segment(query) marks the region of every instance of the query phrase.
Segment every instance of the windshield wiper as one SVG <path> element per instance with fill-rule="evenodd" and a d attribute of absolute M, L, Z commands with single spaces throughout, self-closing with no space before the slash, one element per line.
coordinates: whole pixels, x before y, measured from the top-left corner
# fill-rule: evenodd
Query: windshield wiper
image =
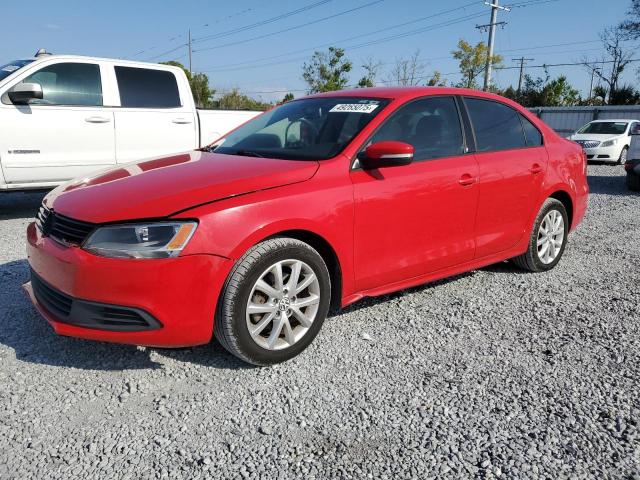
<path fill-rule="evenodd" d="M 236 151 L 231 153 L 231 154 L 236 155 L 252 157 L 256 157 L 263 158 L 265 156 L 257 152 L 249 150 L 236 150 Z"/>

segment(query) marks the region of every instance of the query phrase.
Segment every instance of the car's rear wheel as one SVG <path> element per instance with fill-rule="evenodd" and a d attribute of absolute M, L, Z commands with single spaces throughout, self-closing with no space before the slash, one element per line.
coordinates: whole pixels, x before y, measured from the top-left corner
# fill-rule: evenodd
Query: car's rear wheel
<path fill-rule="evenodd" d="M 285 361 L 299 354 L 311 343 L 319 331 L 327 315 L 330 303 L 331 287 L 329 274 L 325 262 L 315 249 L 301 241 L 289 238 L 273 238 L 260 243 L 253 247 L 237 262 L 225 284 L 219 303 L 215 320 L 214 332 L 217 339 L 228 351 L 246 362 L 257 365 L 267 365 Z"/>
<path fill-rule="evenodd" d="M 624 146 L 621 152 L 617 163 L 620 165 L 624 165 L 625 161 L 626 162 L 628 155 L 629 148 L 630 147 Z"/>
<path fill-rule="evenodd" d="M 627 172 L 626 181 L 627 186 L 629 190 L 634 191 L 640 191 L 640 175 L 638 175 L 632 172 Z"/>
<path fill-rule="evenodd" d="M 568 216 L 564 205 L 556 199 L 550 198 L 545 201 L 536 218 L 529 242 L 527 252 L 513 259 L 514 263 L 524 269 L 534 272 L 540 272 L 549 270 L 556 266 L 563 254 L 568 236 Z"/>

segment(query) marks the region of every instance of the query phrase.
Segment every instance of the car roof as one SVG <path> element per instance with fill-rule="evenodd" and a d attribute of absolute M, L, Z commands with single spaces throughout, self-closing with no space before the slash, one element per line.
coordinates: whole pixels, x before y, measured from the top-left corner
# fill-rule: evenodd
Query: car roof
<path fill-rule="evenodd" d="M 43 55 L 21 59 L 21 60 L 36 61 L 41 61 L 53 59 L 76 60 L 111 62 L 122 64 L 158 66 L 165 68 L 178 68 L 171 65 L 165 65 L 154 62 L 147 62 L 127 60 L 123 59 L 100 57 L 95 57 L 78 55 L 62 54 L 52 54 L 48 53 Z"/>
<path fill-rule="evenodd" d="M 310 95 L 303 98 L 334 97 L 350 96 L 389 99 L 408 98 L 432 95 L 441 95 L 445 94 L 454 95 L 462 95 L 473 96 L 504 101 L 509 99 L 494 94 L 477 90 L 451 87 L 437 87 L 415 86 L 413 87 L 377 87 L 352 89 L 327 92 Z"/>
<path fill-rule="evenodd" d="M 594 123 L 613 122 L 627 122 L 640 121 L 640 120 L 636 119 L 597 119 L 599 120 L 594 120 L 588 123 Z"/>

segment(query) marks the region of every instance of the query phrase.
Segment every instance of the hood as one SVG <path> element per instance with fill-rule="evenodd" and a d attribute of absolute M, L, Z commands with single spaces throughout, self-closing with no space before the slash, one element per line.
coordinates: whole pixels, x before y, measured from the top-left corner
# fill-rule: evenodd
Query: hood
<path fill-rule="evenodd" d="M 570 139 L 574 141 L 579 140 L 589 140 L 604 141 L 615 138 L 622 137 L 625 135 L 621 134 L 591 134 L 586 133 L 582 134 L 571 134 Z"/>
<path fill-rule="evenodd" d="M 89 178 L 78 179 L 58 187 L 45 197 L 44 204 L 61 214 L 76 219 L 93 223 L 101 223 L 148 218 L 161 218 L 195 206 L 238 195 L 304 181 L 311 178 L 320 166 L 317 161 L 286 160 L 236 156 L 195 151 L 174 156 L 132 163 L 113 168 Z"/>

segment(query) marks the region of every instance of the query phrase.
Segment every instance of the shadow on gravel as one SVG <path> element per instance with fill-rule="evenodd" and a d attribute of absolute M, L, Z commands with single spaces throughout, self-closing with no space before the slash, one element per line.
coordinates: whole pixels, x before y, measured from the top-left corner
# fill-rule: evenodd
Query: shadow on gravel
<path fill-rule="evenodd" d="M 590 194 L 601 194 L 623 196 L 627 196 L 634 195 L 634 193 L 628 190 L 626 186 L 626 182 L 624 172 L 620 166 L 621 175 L 617 176 L 588 175 L 588 181 L 590 192 Z"/>
<path fill-rule="evenodd" d="M 34 308 L 22 290 L 22 285 L 29 280 L 29 270 L 26 260 L 18 260 L 0 265 L 0 343 L 15 351 L 16 358 L 21 361 L 38 364 L 76 368 L 86 370 L 99 370 L 112 371 L 162 368 L 163 358 L 214 368 L 229 369 L 241 369 L 252 368 L 227 352 L 217 342 L 199 347 L 176 349 L 156 349 L 89 341 L 58 336 Z"/>
<path fill-rule="evenodd" d="M 34 218 L 47 191 L 35 191 L 26 193 L 22 192 L 0 192 L 0 220 L 24 218 Z"/>

